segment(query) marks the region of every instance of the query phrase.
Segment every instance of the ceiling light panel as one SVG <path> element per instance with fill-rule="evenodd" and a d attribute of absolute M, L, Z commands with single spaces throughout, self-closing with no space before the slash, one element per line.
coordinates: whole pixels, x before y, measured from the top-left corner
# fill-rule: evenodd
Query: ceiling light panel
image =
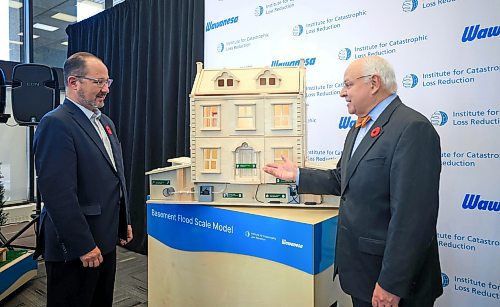
<path fill-rule="evenodd" d="M 60 28 L 52 26 L 40 23 L 37 23 L 33 25 L 33 29 L 34 28 L 38 29 L 52 32 L 57 30 Z"/>

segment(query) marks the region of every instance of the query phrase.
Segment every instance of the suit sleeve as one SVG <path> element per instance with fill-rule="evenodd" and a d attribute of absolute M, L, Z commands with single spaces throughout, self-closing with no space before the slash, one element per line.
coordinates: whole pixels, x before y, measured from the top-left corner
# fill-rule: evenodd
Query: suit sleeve
<path fill-rule="evenodd" d="M 323 170 L 304 168 L 300 168 L 300 173 L 298 191 L 302 194 L 306 193 L 309 194 L 314 194 L 321 195 L 319 194 L 332 195 L 340 195 L 341 187 L 341 178 L 340 161 L 339 161 L 336 169 L 328 170 Z"/>
<path fill-rule="evenodd" d="M 49 116 L 43 119 L 38 127 L 35 136 L 35 159 L 38 177 L 38 186 L 46 210 L 54 226 L 61 249 L 66 260 L 76 259 L 94 249 L 96 245 L 84 215 L 79 204 L 77 193 L 77 179 L 78 175 L 77 168 L 78 154 L 86 154 L 76 152 L 70 128 L 59 118 Z"/>
<path fill-rule="evenodd" d="M 439 136 L 430 123 L 422 120 L 413 122 L 404 130 L 396 147 L 390 171 L 390 207 L 391 215 L 382 266 L 378 281 L 382 288 L 401 297 L 407 297 L 411 290 L 412 283 L 416 278 L 431 247 L 431 243 L 435 240 L 439 201 L 439 182 L 441 167 L 441 153 Z"/>

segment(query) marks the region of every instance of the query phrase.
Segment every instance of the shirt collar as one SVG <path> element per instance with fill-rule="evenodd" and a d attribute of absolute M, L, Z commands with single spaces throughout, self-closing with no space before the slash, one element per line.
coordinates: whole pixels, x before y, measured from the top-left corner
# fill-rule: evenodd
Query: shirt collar
<path fill-rule="evenodd" d="M 389 96 L 381 102 L 374 107 L 368 114 L 373 122 L 375 122 L 388 105 L 396 98 L 397 94 L 396 93 Z"/>
<path fill-rule="evenodd" d="M 98 109 L 94 112 L 90 110 L 79 104 L 67 97 L 66 98 L 66 99 L 76 105 L 85 115 L 90 121 L 94 113 L 96 118 L 100 118 L 101 114 L 101 111 Z"/>

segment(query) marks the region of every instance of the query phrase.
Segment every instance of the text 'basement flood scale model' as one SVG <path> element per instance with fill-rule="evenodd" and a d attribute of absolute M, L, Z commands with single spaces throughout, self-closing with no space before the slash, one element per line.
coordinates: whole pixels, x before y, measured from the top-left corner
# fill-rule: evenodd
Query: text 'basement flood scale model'
<path fill-rule="evenodd" d="M 190 117 L 191 157 L 170 159 L 172 166 L 151 171 L 145 174 L 150 176 L 151 199 L 208 203 L 219 205 L 252 205 L 299 206 L 304 203 L 330 207 L 337 200 L 319 196 L 299 196 L 294 182 L 286 182 L 265 173 L 262 169 L 264 165 L 271 162 L 282 163 L 282 155 L 294 160 L 301 168 L 305 165 L 306 155 L 306 137 L 305 68 L 303 59 L 298 67 L 279 67 L 220 69 L 203 69 L 202 63 L 197 63 L 197 72 L 190 98 L 191 106 Z"/>

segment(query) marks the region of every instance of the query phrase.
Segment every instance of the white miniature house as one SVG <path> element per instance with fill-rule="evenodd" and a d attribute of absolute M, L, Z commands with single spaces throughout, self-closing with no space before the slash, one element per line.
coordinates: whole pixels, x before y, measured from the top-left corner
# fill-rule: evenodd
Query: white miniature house
<path fill-rule="evenodd" d="M 172 166 L 151 171 L 145 174 L 150 175 L 151 199 L 176 201 L 205 202 L 221 205 L 257 205 L 257 203 L 270 203 L 280 206 L 299 203 L 296 185 L 292 182 L 284 182 L 262 171 L 263 166 L 269 162 L 282 163 L 281 155 L 286 156 L 302 167 L 306 165 L 306 141 L 305 68 L 302 60 L 298 67 L 280 67 L 217 69 L 204 69 L 201 63 L 197 63 L 197 72 L 190 98 L 190 138 L 191 157 L 171 159 Z M 302 200 L 306 202 L 327 205 L 325 198 L 308 195 L 304 195 Z"/>
<path fill-rule="evenodd" d="M 147 172 L 146 175 L 149 175 L 150 187 L 150 195 L 152 199 L 170 199 L 180 201 L 188 201 L 193 200 L 194 185 L 191 179 L 191 159 L 188 157 L 180 157 L 167 160 L 172 166 L 157 169 Z"/>
<path fill-rule="evenodd" d="M 263 184 L 277 184 L 277 179 L 263 172 L 261 167 L 270 162 L 281 163 L 281 155 L 285 155 L 303 167 L 305 156 L 305 68 L 303 63 L 297 67 L 217 69 L 203 69 L 202 63 L 198 63 L 197 74 L 191 94 L 191 178 L 197 187 L 213 186 L 214 201 L 226 202 L 231 201 L 264 201 L 268 199 L 286 203 L 288 198 L 288 182 L 274 188 Z"/>

